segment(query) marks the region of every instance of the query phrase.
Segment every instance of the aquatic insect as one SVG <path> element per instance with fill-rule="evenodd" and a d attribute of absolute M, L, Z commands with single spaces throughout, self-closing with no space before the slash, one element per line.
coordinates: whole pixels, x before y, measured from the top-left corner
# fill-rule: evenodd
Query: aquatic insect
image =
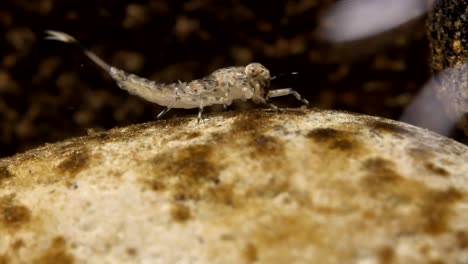
<path fill-rule="evenodd" d="M 46 39 L 54 40 L 77 45 L 84 51 L 85 55 L 103 69 L 110 74 L 120 88 L 154 103 L 166 107 L 163 111 L 158 114 L 157 118 L 161 118 L 166 113 L 173 108 L 199 108 L 197 121 L 202 120 L 203 107 L 218 104 L 226 106 L 231 104 L 234 99 L 251 100 L 256 103 L 260 103 L 268 105 L 275 110 L 279 108 L 268 102 L 269 98 L 292 95 L 307 105 L 310 104 L 306 99 L 302 98 L 300 94 L 291 88 L 284 88 L 265 91 L 270 85 L 270 81 L 275 78 L 270 76 L 269 70 L 260 63 L 251 63 L 244 67 L 229 67 L 218 69 L 206 77 L 188 82 L 179 81 L 174 83 L 159 83 L 127 73 L 120 69 L 111 66 L 85 47 L 73 37 L 65 33 L 57 31 L 47 30 L 47 35 Z"/>

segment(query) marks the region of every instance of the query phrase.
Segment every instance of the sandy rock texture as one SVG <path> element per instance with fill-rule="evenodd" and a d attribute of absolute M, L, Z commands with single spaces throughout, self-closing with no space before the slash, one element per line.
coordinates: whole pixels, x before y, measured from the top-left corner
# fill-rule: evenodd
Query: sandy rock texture
<path fill-rule="evenodd" d="M 261 110 L 241 112 L 227 112 L 207 116 L 205 123 L 197 125 L 195 117 L 168 119 L 101 132 L 48 145 L 0 160 L 0 263 L 468 263 L 468 150 L 466 146 L 423 129 L 385 119 L 340 112 L 296 109 L 279 113 Z"/>

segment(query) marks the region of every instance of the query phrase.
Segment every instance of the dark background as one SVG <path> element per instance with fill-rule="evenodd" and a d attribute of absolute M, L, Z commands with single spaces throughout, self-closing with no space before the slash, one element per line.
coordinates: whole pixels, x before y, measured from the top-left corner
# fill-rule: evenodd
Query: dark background
<path fill-rule="evenodd" d="M 333 44 L 320 40 L 315 34 L 322 11 L 336 1 L 319 0 L 255 1 L 240 0 L 220 1 L 199 0 L 181 1 L 149 0 L 145 1 L 49 0 L 17 0 L 0 2 L 0 156 L 7 156 L 41 144 L 87 133 L 88 128 L 98 130 L 155 120 L 156 115 L 162 108 L 131 95 L 119 89 L 106 74 L 91 62 L 74 46 L 42 39 L 46 29 L 63 31 L 73 35 L 107 62 L 140 76 L 163 82 L 200 78 L 219 68 L 234 65 L 244 65 L 256 60 L 269 68 L 272 75 L 296 71 L 301 74 L 281 77 L 274 81 L 274 87 L 293 87 L 318 108 L 343 110 L 398 119 L 403 109 L 429 77 L 428 49 L 423 16 L 386 33 L 354 43 Z M 276 105 L 295 107 L 302 105 L 292 97 L 274 99 Z M 165 118 L 181 115 L 195 115 L 198 110 L 179 110 L 170 112 Z M 233 105 L 229 110 L 239 110 L 243 105 Z"/>

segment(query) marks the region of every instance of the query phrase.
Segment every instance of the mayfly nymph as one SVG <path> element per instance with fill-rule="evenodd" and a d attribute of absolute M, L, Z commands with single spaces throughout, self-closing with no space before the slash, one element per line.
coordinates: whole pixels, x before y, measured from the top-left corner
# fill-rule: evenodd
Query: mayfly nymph
<path fill-rule="evenodd" d="M 271 80 L 275 78 L 271 76 L 268 69 L 258 62 L 251 63 L 244 67 L 229 67 L 218 69 L 206 77 L 188 82 L 163 83 L 159 83 L 127 73 L 120 69 L 113 67 L 101 59 L 94 53 L 85 47 L 73 37 L 63 32 L 48 30 L 46 39 L 54 40 L 77 45 L 83 50 L 86 56 L 103 69 L 114 79 L 120 88 L 154 103 L 166 107 L 163 111 L 158 114 L 157 118 L 161 117 L 173 108 L 198 108 L 198 122 L 202 119 L 203 107 L 218 104 L 226 106 L 231 104 L 234 99 L 251 100 L 256 103 L 261 103 L 266 104 L 275 109 L 278 107 L 268 102 L 269 98 L 289 95 L 293 95 L 299 100 L 308 106 L 309 102 L 306 99 L 302 98 L 300 94 L 291 88 L 284 88 L 265 91 L 269 88 Z"/>

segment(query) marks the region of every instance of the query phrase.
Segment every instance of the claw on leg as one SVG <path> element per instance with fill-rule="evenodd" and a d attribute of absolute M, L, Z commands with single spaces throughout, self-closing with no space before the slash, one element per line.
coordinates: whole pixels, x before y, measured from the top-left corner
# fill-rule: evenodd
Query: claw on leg
<path fill-rule="evenodd" d="M 173 108 L 170 107 L 167 107 L 159 113 L 156 118 L 159 119 L 162 117 Z"/>
<path fill-rule="evenodd" d="M 271 108 L 276 111 L 280 111 L 281 109 L 275 105 L 271 103 L 267 102 L 265 103 Z"/>
<path fill-rule="evenodd" d="M 255 95 L 254 98 L 254 102 L 259 103 L 260 103 L 264 104 L 268 106 L 274 110 L 278 111 L 279 109 L 280 108 L 275 105 L 269 102 L 268 103 L 268 98 L 264 98 L 257 95 Z"/>

